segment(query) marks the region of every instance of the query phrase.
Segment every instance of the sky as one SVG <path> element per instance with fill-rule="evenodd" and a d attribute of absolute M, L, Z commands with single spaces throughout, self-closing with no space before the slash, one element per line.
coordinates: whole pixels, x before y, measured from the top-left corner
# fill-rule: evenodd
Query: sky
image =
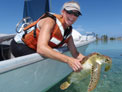
<path fill-rule="evenodd" d="M 80 5 L 82 14 L 73 25 L 73 28 L 77 30 L 82 34 L 83 34 L 86 32 L 93 32 L 99 35 L 99 36 L 103 35 L 107 35 L 111 37 L 112 36 L 122 36 L 122 0 L 74 0 L 77 1 Z M 5 33 L 9 34 L 14 33 L 16 33 L 15 28 L 16 28 L 16 24 L 22 19 L 23 15 L 24 0 L 0 0 L 0 33 L 4 34 Z M 50 0 L 50 8 L 51 12 L 53 12 L 59 14 L 61 13 L 61 9 L 63 4 L 68 1 L 72 1 L 70 0 Z"/>

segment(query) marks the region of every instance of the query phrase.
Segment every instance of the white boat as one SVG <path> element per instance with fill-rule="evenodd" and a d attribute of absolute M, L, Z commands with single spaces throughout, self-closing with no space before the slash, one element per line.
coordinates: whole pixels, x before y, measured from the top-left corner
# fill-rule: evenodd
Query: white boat
<path fill-rule="evenodd" d="M 11 53 L 9 49 L 10 41 L 11 41 L 10 39 L 14 37 L 14 34 L 10 35 L 0 35 L 0 39 L 5 39 L 0 41 L 0 60 L 1 58 L 0 65 L 0 92 L 45 92 L 50 88 L 63 79 L 70 73 L 72 72 L 72 69 L 66 64 L 59 61 L 53 60 L 48 58 L 44 58 L 38 54 L 37 53 L 24 56 L 16 58 L 12 57 L 11 58 Z M 80 52 L 84 54 L 89 44 L 95 41 L 97 39 L 93 36 L 95 35 L 82 35 L 78 32 L 75 30 L 73 30 L 73 38 L 76 46 L 79 51 Z M 31 5 L 31 4 L 35 2 L 36 3 L 43 2 L 43 5 L 48 5 L 49 2 L 48 0 L 25 0 L 24 12 L 25 11 L 27 12 L 28 9 L 26 8 L 32 7 L 30 6 L 28 7 L 27 4 Z M 54 49 L 56 50 L 67 55 L 71 56 L 66 46 L 63 47 L 58 49 Z M 26 15 L 24 13 L 24 17 L 25 16 L 30 15 L 26 13 Z M 48 12 L 49 9 L 47 9 Z M 46 7 L 49 8 L 48 6 Z"/>

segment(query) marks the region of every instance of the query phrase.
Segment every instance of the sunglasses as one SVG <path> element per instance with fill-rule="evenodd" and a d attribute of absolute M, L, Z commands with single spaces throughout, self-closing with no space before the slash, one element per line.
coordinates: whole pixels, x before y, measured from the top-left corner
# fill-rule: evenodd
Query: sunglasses
<path fill-rule="evenodd" d="M 82 14 L 78 11 L 75 11 L 75 12 L 71 10 L 68 10 L 64 9 L 68 14 L 72 14 L 77 17 L 80 17 L 78 16 Z"/>

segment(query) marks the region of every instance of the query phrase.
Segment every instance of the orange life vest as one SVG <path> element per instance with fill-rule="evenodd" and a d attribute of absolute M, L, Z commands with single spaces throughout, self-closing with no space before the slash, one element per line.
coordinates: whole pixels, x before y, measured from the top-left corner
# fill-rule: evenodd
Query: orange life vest
<path fill-rule="evenodd" d="M 56 21 L 56 23 L 51 36 L 49 43 L 48 42 L 49 46 L 51 46 L 53 48 L 61 47 L 64 43 L 67 43 L 71 35 L 72 30 L 72 26 L 68 27 L 65 31 L 64 28 L 64 21 L 61 15 L 52 14 L 48 13 L 45 14 L 36 21 L 24 28 L 24 30 L 25 34 L 23 35 L 22 40 L 27 46 L 35 50 L 37 49 L 37 42 L 40 30 L 39 32 L 39 29 L 37 27 L 37 23 L 38 23 L 40 19 L 47 17 L 50 17 Z"/>

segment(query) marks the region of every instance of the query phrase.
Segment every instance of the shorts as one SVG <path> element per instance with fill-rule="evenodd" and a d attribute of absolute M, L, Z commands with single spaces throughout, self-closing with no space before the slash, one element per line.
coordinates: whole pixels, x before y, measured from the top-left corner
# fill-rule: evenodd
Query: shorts
<path fill-rule="evenodd" d="M 22 56 L 34 53 L 36 53 L 36 51 L 30 48 L 26 45 L 22 43 L 16 43 L 14 39 L 11 41 L 11 43 L 10 48 L 13 55 L 16 57 Z"/>

